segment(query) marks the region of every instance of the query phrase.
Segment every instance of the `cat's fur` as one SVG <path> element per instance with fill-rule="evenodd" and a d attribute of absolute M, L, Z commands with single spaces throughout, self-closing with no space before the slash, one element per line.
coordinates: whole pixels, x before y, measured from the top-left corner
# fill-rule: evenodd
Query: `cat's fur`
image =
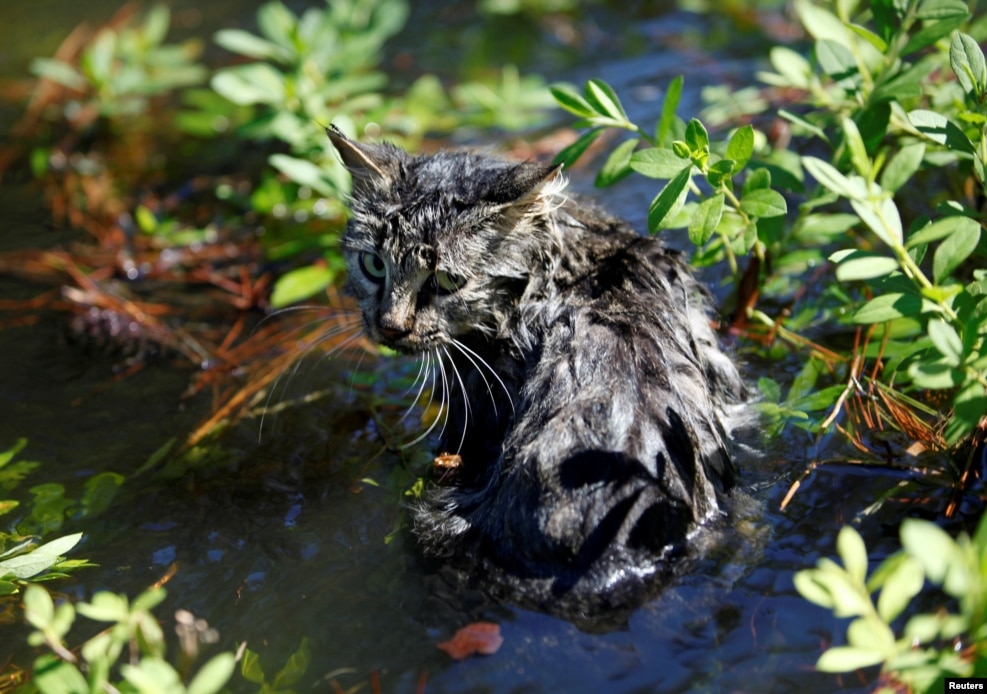
<path fill-rule="evenodd" d="M 657 572 L 683 552 L 698 528 L 722 513 L 724 496 L 736 479 L 723 412 L 743 399 L 744 385 L 735 365 L 721 350 L 709 323 L 703 290 L 677 254 L 594 207 L 564 196 L 558 168 L 458 150 L 414 157 L 389 144 L 357 144 L 333 129 L 327 132 L 353 177 L 352 218 L 341 241 L 349 272 L 347 288 L 362 308 L 364 329 L 373 340 L 406 354 L 431 354 L 442 360 L 448 415 L 440 450 L 461 455 L 461 464 L 414 509 L 414 530 L 426 554 L 462 560 L 527 603 L 608 604 Z"/>

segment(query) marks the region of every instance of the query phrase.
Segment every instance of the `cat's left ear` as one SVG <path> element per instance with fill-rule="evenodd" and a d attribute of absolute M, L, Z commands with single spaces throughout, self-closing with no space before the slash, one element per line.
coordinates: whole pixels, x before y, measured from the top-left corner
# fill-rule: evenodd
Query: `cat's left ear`
<path fill-rule="evenodd" d="M 497 204 L 512 204 L 536 200 L 547 186 L 558 185 L 559 189 L 564 185 L 561 179 L 560 173 L 562 165 L 546 165 L 524 162 L 510 168 L 482 195 L 483 199 L 489 202 Z"/>
<path fill-rule="evenodd" d="M 377 179 L 385 182 L 392 179 L 386 172 L 386 166 L 379 150 L 381 146 L 362 145 L 349 139 L 333 124 L 324 129 L 329 139 L 340 155 L 344 164 L 356 180 L 364 180 Z"/>

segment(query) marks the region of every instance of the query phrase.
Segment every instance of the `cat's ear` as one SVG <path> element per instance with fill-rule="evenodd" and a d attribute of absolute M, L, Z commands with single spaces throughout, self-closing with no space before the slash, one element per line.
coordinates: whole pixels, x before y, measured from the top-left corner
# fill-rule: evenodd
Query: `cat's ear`
<path fill-rule="evenodd" d="M 559 204 L 560 194 L 566 183 L 561 164 L 534 164 L 526 162 L 510 168 L 496 185 L 492 187 L 483 198 L 489 202 L 501 205 L 503 211 L 519 218 L 532 213 L 537 214 Z"/>
<path fill-rule="evenodd" d="M 531 201 L 539 197 L 544 188 L 555 183 L 559 178 L 562 165 L 545 165 L 525 162 L 509 168 L 493 182 L 486 192 L 482 196 L 485 201 L 497 204 L 503 204 L 507 205 Z"/>
<path fill-rule="evenodd" d="M 349 139 L 333 124 L 325 129 L 329 139 L 340 155 L 344 164 L 353 176 L 355 181 L 370 181 L 376 179 L 383 182 L 389 182 L 392 177 L 387 173 L 389 156 L 385 148 L 381 146 L 359 144 Z"/>

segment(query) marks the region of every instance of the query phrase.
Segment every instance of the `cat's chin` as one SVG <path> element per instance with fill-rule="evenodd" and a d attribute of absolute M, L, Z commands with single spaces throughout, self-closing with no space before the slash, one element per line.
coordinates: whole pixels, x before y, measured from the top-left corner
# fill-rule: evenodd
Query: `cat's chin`
<path fill-rule="evenodd" d="M 403 341 L 391 341 L 383 339 L 376 339 L 377 343 L 386 348 L 407 356 L 420 356 L 442 346 L 443 343 L 436 341 L 421 342 L 417 341 L 413 342 Z"/>

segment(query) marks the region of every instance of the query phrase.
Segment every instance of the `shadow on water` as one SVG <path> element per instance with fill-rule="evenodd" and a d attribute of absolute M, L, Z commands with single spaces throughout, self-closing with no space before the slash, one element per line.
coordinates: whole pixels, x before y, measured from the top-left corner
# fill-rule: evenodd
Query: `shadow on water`
<path fill-rule="evenodd" d="M 204 397 L 182 399 L 190 373 L 161 358 L 137 374 L 109 385 L 121 358 L 65 343 L 62 318 L 44 314 L 37 325 L 0 330 L 4 375 L 0 382 L 0 448 L 22 435 L 30 440 L 26 455 L 43 463 L 36 476 L 63 483 L 70 499 L 92 473 L 111 469 L 129 477 L 108 512 L 64 527 L 62 532 L 86 531 L 86 541 L 76 552 L 99 564 L 54 587 L 81 599 L 102 588 L 134 595 L 177 566 L 164 610 L 186 608 L 220 630 L 225 648 L 245 640 L 273 673 L 306 637 L 313 657 L 305 678 L 321 692 L 333 678 L 343 686 L 368 685 L 374 672 L 388 691 L 412 691 L 424 681 L 429 692 L 524 691 L 832 691 L 834 687 L 864 688 L 867 683 L 815 673 L 811 664 L 846 625 L 797 596 L 791 575 L 832 553 L 836 531 L 898 480 L 849 466 L 820 466 L 783 512 L 779 510 L 784 495 L 809 458 L 809 440 L 798 436 L 776 443 L 745 473 L 746 493 L 739 495 L 731 527 L 723 528 L 718 549 L 616 627 L 598 633 L 552 617 L 499 604 L 458 584 L 441 570 L 421 564 L 404 524 L 403 492 L 415 480 L 407 458 L 384 450 L 367 394 L 354 386 L 346 365 L 321 363 L 302 368 L 279 396 L 287 400 L 313 389 L 325 392 L 317 402 L 286 408 L 263 423 L 247 418 L 193 467 L 130 476 L 161 446 L 191 430 L 210 408 Z M 576 45 L 578 64 L 563 50 L 540 62 L 558 67 L 574 82 L 599 74 L 625 95 L 632 120 L 652 121 L 661 102 L 656 86 L 683 72 L 691 90 L 682 112 L 695 111 L 698 88 L 729 73 L 740 81 L 753 71 L 748 64 L 723 62 L 710 72 L 710 56 L 691 49 L 656 50 L 649 37 L 701 31 L 696 19 L 669 10 L 664 24 L 646 22 L 630 50 L 606 55 Z M 0 207 L 4 211 L 3 248 L 62 244 L 64 237 L 48 229 L 42 204 L 27 187 L 3 186 Z M 505 645 L 494 656 L 453 663 L 434 646 L 464 624 L 482 619 L 500 622 Z M 641 227 L 653 192 L 646 181 L 629 182 L 606 193 L 606 206 Z M 861 528 L 875 560 L 896 549 L 894 518 L 866 517 Z M 34 658 L 18 625 L 2 625 L 0 659 L 26 664 Z M 405 379 L 409 365 L 395 359 L 376 364 L 380 383 Z M 0 277 L 4 297 L 30 297 L 32 289 Z M 572 185 L 589 192 L 589 172 L 576 171 Z M 601 12 L 597 32 L 621 18 Z M 422 61 L 436 60 L 434 51 L 424 51 Z"/>

